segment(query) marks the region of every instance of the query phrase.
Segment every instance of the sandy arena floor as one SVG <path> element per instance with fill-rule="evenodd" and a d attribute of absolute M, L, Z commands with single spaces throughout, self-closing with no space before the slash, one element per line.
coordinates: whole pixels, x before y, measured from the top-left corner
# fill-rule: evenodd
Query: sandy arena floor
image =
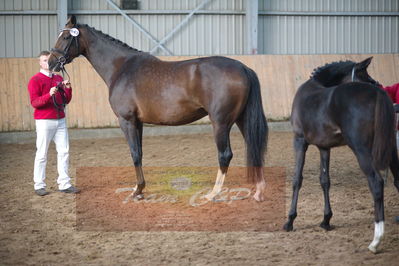
<path fill-rule="evenodd" d="M 369 252 L 367 247 L 373 237 L 373 203 L 366 179 L 360 171 L 355 157 L 347 147 L 333 149 L 331 156 L 331 202 L 334 214 L 331 222 L 336 228 L 327 233 L 318 226 L 323 216 L 323 197 L 319 182 L 319 156 L 316 147 L 309 147 L 304 173 L 304 181 L 298 205 L 298 216 L 294 225 L 295 231 L 288 233 L 283 231 L 271 232 L 169 232 L 127 231 L 118 232 L 88 231 L 77 231 L 75 195 L 67 195 L 57 192 L 56 178 L 56 155 L 54 145 L 50 147 L 47 175 L 47 187 L 51 194 L 44 197 L 36 196 L 33 191 L 32 173 L 35 150 L 34 144 L 9 144 L 0 146 L 1 183 L 0 206 L 0 265 L 130 265 L 187 264 L 202 265 L 206 264 L 251 265 L 399 265 L 399 224 L 393 223 L 394 216 L 399 214 L 399 195 L 390 176 L 385 191 L 385 205 L 386 227 L 380 253 L 375 255 Z M 152 137 L 144 137 L 144 166 L 217 166 L 216 151 L 211 134 Z M 76 177 L 76 168 L 90 166 L 126 167 L 132 165 L 128 147 L 124 139 L 71 140 L 71 176 Z M 291 196 L 291 179 L 294 165 L 291 133 L 281 132 L 271 132 L 266 165 L 286 167 L 287 180 L 286 205 L 288 209 Z M 244 148 L 242 137 L 235 132 L 232 136 L 233 159 L 231 165 L 244 166 Z"/>

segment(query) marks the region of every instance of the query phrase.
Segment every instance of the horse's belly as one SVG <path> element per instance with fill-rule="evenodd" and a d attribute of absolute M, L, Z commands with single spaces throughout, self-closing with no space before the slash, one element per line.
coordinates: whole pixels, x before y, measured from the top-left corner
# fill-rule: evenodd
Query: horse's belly
<path fill-rule="evenodd" d="M 311 133 L 305 134 L 305 138 L 308 142 L 309 143 L 317 146 L 323 148 L 328 148 L 346 145 L 345 138 L 344 140 L 343 136 L 340 131 L 331 131 L 327 133 L 311 135 Z"/>
<path fill-rule="evenodd" d="M 156 110 L 150 111 L 146 111 L 139 114 L 139 118 L 142 122 L 150 124 L 161 125 L 182 125 L 190 123 L 200 119 L 204 117 L 208 114 L 203 108 L 192 110 L 166 110 L 154 111 Z"/>

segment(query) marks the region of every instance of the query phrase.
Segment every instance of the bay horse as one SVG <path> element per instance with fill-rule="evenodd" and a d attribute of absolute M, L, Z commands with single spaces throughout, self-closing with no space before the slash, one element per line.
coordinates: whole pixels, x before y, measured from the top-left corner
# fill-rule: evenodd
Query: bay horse
<path fill-rule="evenodd" d="M 303 176 L 302 175 L 306 152 L 310 143 L 318 147 L 321 161 L 320 168 L 320 182 L 324 196 L 324 218 L 320 226 L 327 230 L 331 230 L 330 221 L 332 214 L 329 197 L 330 179 L 329 173 L 330 149 L 342 145 L 348 145 L 355 155 L 362 171 L 367 176 L 369 187 L 373 196 L 375 208 L 375 223 L 374 238 L 369 246 L 369 250 L 375 253 L 384 233 L 384 200 L 383 196 L 384 182 L 379 171 L 389 166 L 394 177 L 394 185 L 399 190 L 399 167 L 395 134 L 395 117 L 392 102 L 385 92 L 380 88 L 378 83 L 367 74 L 367 68 L 373 58 L 369 58 L 359 63 L 350 61 L 336 62 L 317 68 L 309 79 L 299 87 L 293 101 L 291 118 L 294 134 L 294 144 L 296 164 L 293 180 L 293 192 L 291 206 L 288 216 L 288 220 L 284 227 L 287 232 L 293 230 L 293 222 L 297 215 L 297 204 L 299 191 L 302 185 Z"/>
<path fill-rule="evenodd" d="M 128 143 L 136 174 L 137 182 L 133 197 L 142 200 L 145 181 L 142 169 L 142 145 L 143 123 L 175 126 L 190 123 L 208 115 L 213 127 L 213 131 L 218 153 L 219 168 L 213 189 L 206 197 L 210 201 L 220 192 L 233 154 L 230 145 L 229 133 L 234 123 L 238 126 L 245 140 L 247 151 L 248 178 L 256 184 L 255 200 L 260 201 L 264 200 L 265 183 L 263 174 L 264 156 L 267 144 L 268 128 L 262 105 L 259 80 L 255 72 L 240 62 L 226 57 L 215 56 L 175 62 L 162 61 L 148 53 L 139 51 L 87 25 L 77 24 L 76 17 L 71 16 L 61 31 L 49 58 L 49 70 L 60 71 L 77 56 L 82 55 L 88 60 L 107 85 L 109 92 L 109 101 Z"/>

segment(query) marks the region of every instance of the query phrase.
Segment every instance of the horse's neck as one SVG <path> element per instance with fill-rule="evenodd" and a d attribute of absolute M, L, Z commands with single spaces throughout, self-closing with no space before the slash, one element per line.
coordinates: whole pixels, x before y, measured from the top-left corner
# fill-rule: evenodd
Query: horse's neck
<path fill-rule="evenodd" d="M 118 43 L 104 38 L 93 38 L 90 40 L 88 40 L 89 46 L 85 55 L 85 56 L 99 75 L 100 75 L 110 89 L 112 82 L 112 77 L 118 65 L 124 62 L 128 56 L 130 56 L 136 52 L 134 50 L 123 47 Z M 94 33 L 91 33 L 92 37 L 94 36 Z"/>
<path fill-rule="evenodd" d="M 306 85 L 305 87 L 310 90 L 323 90 L 327 87 L 325 86 L 320 82 L 314 79 L 310 79 L 305 83 Z"/>

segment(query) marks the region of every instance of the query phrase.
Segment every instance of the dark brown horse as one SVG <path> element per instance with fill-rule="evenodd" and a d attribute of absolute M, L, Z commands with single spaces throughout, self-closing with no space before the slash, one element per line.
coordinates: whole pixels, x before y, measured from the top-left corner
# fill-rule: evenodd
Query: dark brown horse
<path fill-rule="evenodd" d="M 142 190 L 146 187 L 142 169 L 142 141 L 143 123 L 174 126 L 190 123 L 208 115 L 211 121 L 218 151 L 219 169 L 215 185 L 211 193 L 206 196 L 212 200 L 221 190 L 228 167 L 233 155 L 230 146 L 229 134 L 232 126 L 236 123 L 244 137 L 247 147 L 248 176 L 256 185 L 255 200 L 262 201 L 265 184 L 263 175 L 264 155 L 266 149 L 268 129 L 262 106 L 259 80 L 255 72 L 238 61 L 223 57 L 209 57 L 177 62 L 165 62 L 147 53 L 139 51 L 89 26 L 77 24 L 74 15 L 68 21 L 64 29 L 62 29 L 49 59 L 49 68 L 57 72 L 79 55 L 84 55 L 105 82 L 109 89 L 109 101 L 128 142 L 136 171 L 137 185 L 133 197 L 143 198 Z"/>
<path fill-rule="evenodd" d="M 371 61 L 371 57 L 359 63 L 349 61 L 332 63 L 316 69 L 311 78 L 298 89 L 293 102 L 291 120 L 294 132 L 294 147 L 296 154 L 296 163 L 293 181 L 293 193 L 291 207 L 284 229 L 288 231 L 293 230 L 293 222 L 297 215 L 297 201 L 303 178 L 302 173 L 305 160 L 305 154 L 309 144 L 316 145 L 320 151 L 321 165 L 320 181 L 324 194 L 324 218 L 320 226 L 327 230 L 331 230 L 330 221 L 332 214 L 329 197 L 330 180 L 329 173 L 330 149 L 342 145 L 348 145 L 356 156 L 361 169 L 367 177 L 370 189 L 373 195 L 375 207 L 375 230 L 374 239 L 368 247 L 372 252 L 376 251 L 384 232 L 384 215 L 383 180 L 379 171 L 389 166 L 393 174 L 395 187 L 399 190 L 399 166 L 396 145 L 394 112 L 392 102 L 383 90 L 378 87 L 378 83 L 368 75 L 367 68 Z"/>

